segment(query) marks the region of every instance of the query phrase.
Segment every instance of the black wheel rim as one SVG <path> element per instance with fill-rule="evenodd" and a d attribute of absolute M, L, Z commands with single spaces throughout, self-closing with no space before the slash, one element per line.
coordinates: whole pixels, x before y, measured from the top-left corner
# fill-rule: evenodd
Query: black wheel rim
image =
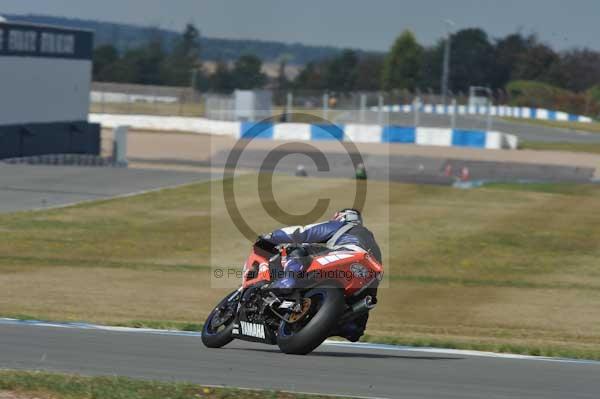
<path fill-rule="evenodd" d="M 224 304 L 221 304 L 216 308 L 213 311 L 206 322 L 205 331 L 207 333 L 210 335 L 217 335 L 224 331 L 233 322 L 235 311 L 235 302 L 226 300 L 226 299 Z"/>
<path fill-rule="evenodd" d="M 290 323 L 284 322 L 280 331 L 280 334 L 284 336 L 292 336 L 302 330 L 314 317 L 319 311 L 326 298 L 326 293 L 319 292 L 310 296 L 311 302 L 311 307 L 306 316 L 302 319 L 294 323 Z"/>

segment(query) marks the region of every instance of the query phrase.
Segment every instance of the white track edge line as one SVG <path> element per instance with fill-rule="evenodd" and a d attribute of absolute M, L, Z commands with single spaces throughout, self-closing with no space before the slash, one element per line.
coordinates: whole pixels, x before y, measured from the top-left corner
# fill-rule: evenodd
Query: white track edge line
<path fill-rule="evenodd" d="M 221 385 L 215 385 L 197 384 L 203 387 L 214 388 L 231 388 L 246 391 L 262 392 L 267 391 L 274 391 L 282 393 L 289 393 L 299 395 L 324 396 L 334 398 L 366 399 L 390 399 L 386 397 L 363 396 L 347 395 L 341 394 L 321 393 L 300 391 L 296 391 L 273 389 L 263 389 L 244 387 L 237 387 Z"/>
<path fill-rule="evenodd" d="M 516 360 L 528 360 L 567 363 L 579 364 L 600 365 L 600 361 L 593 360 L 547 357 L 526 355 L 467 350 L 426 347 L 405 346 L 362 342 L 353 343 L 331 340 L 325 340 L 324 345 L 343 348 L 409 352 L 432 353 L 465 356 L 509 359 Z M 201 337 L 201 332 L 188 331 L 155 329 L 98 325 L 86 323 L 66 323 L 50 322 L 34 320 L 25 320 L 10 318 L 0 318 L 0 325 L 14 325 L 72 329 L 132 333 L 142 333 L 158 335 L 195 337 Z"/>

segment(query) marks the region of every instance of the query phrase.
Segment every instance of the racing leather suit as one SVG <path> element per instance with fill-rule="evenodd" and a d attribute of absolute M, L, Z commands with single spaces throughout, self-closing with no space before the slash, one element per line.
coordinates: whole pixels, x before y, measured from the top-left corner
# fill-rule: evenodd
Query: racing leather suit
<path fill-rule="evenodd" d="M 331 249 L 336 249 L 345 248 L 351 250 L 370 252 L 378 262 L 382 262 L 380 249 L 376 242 L 372 233 L 365 227 L 359 224 L 352 224 L 334 220 L 326 222 L 305 226 L 292 226 L 276 230 L 264 238 L 277 245 L 289 243 L 292 244 L 328 244 Z M 334 242 L 329 242 L 341 228 L 345 230 Z"/>
<path fill-rule="evenodd" d="M 276 230 L 262 238 L 276 245 L 283 244 L 327 244 L 330 250 L 346 250 L 362 252 L 369 252 L 378 262 L 382 263 L 381 251 L 371 231 L 362 225 L 333 220 L 331 221 L 305 226 L 292 226 Z M 351 341 L 356 342 L 364 333 L 368 319 L 368 314 L 352 322 L 347 323 L 338 331 L 332 334 L 345 337 Z M 282 265 L 285 270 L 297 272 L 302 270 L 306 266 L 304 262 L 308 254 L 305 249 L 299 248 L 290 252 Z M 377 286 L 367 291 L 375 299 L 377 294 Z"/>

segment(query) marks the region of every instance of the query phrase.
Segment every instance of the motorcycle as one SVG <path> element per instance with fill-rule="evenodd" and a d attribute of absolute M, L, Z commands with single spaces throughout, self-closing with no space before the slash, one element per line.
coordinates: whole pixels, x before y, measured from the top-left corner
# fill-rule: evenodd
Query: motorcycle
<path fill-rule="evenodd" d="M 366 316 L 375 307 L 377 300 L 374 294 L 383 275 L 383 266 L 369 253 L 342 249 L 334 250 L 318 245 L 287 245 L 277 246 L 260 238 L 254 245 L 252 251 L 244 264 L 241 287 L 228 295 L 214 308 L 205 321 L 202 332 L 202 341 L 208 348 L 220 348 L 237 339 L 278 346 L 283 353 L 302 355 L 310 353 L 329 337 L 343 334 L 344 326 Z M 286 267 L 288 257 L 297 259 L 296 267 Z"/>

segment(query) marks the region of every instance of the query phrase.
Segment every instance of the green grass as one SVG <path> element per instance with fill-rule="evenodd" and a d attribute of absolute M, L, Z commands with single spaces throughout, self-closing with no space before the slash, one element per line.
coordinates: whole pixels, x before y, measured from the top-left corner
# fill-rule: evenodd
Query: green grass
<path fill-rule="evenodd" d="M 178 104 L 137 102 L 139 103 L 90 103 L 90 113 L 135 114 L 147 115 L 170 116 L 197 117 L 204 117 L 204 103 L 186 103 Z"/>
<path fill-rule="evenodd" d="M 594 184 L 562 183 L 489 183 L 484 186 L 487 189 L 492 189 L 516 191 L 522 192 L 526 191 L 553 194 L 558 194 L 580 196 L 588 196 L 598 192 L 600 185 Z"/>
<path fill-rule="evenodd" d="M 546 142 L 524 141 L 519 141 L 519 149 L 545 151 L 558 151 L 584 153 L 600 154 L 600 143 L 559 142 Z M 577 122 L 553 121 L 513 118 L 502 118 L 508 121 L 518 123 L 523 123 L 537 126 L 554 128 L 565 129 L 575 132 L 586 132 L 596 134 L 600 134 L 600 122 L 585 123 Z"/>
<path fill-rule="evenodd" d="M 538 353 L 559 353 L 573 357 L 600 358 L 600 187 L 594 185 L 496 184 L 473 190 L 369 181 L 365 220 L 382 245 L 387 278 L 380 292 L 380 302 L 370 321 L 367 339 L 374 342 L 425 343 L 455 347 Z M 233 279 L 230 286 L 221 286 L 211 279 L 211 266 L 240 268 L 249 249 L 249 242 L 237 232 L 225 209 L 219 182 L 213 182 L 150 193 L 135 197 L 89 203 L 63 209 L 0 215 L 0 315 L 58 321 L 83 321 L 124 326 L 197 330 L 216 302 L 240 282 Z M 287 212 L 298 214 L 310 208 L 326 192 L 332 194 L 330 209 L 347 206 L 353 190 L 346 180 L 310 179 L 277 176 L 275 198 Z M 267 232 L 281 224 L 266 216 L 257 194 L 256 177 L 248 174 L 235 180 L 238 203 L 244 217 L 258 231 Z"/>
<path fill-rule="evenodd" d="M 373 342 L 385 344 L 418 347 L 422 348 L 427 347 L 467 350 L 535 356 L 552 357 L 574 359 L 583 359 L 600 360 L 600 352 L 593 350 L 575 350 L 565 346 L 535 345 L 523 345 L 506 343 L 451 340 L 447 340 L 436 338 L 387 336 L 381 337 L 375 337 L 367 335 L 362 338 L 368 342 Z"/>
<path fill-rule="evenodd" d="M 539 126 L 554 128 L 565 129 L 575 131 L 580 131 L 594 133 L 600 133 L 600 122 L 585 123 L 581 122 L 561 121 L 539 120 L 535 119 L 517 118 L 512 118 L 506 117 L 501 119 L 503 119 L 511 122 Z"/>
<path fill-rule="evenodd" d="M 600 154 L 600 143 L 585 143 L 563 142 L 543 142 L 521 141 L 519 144 L 519 148 L 525 150 L 552 151 L 557 151 L 574 152 L 583 153 Z"/>
<path fill-rule="evenodd" d="M 4 371 L 0 370 L 0 392 L 4 390 L 33 398 L 90 399 L 192 399 L 205 398 L 209 399 L 242 398 L 257 399 L 261 398 L 282 399 L 312 399 L 327 398 L 330 396 L 314 395 L 304 395 L 272 391 L 246 390 L 208 387 L 187 383 L 163 382 L 140 380 L 121 377 L 88 377 L 40 372 Z"/>

